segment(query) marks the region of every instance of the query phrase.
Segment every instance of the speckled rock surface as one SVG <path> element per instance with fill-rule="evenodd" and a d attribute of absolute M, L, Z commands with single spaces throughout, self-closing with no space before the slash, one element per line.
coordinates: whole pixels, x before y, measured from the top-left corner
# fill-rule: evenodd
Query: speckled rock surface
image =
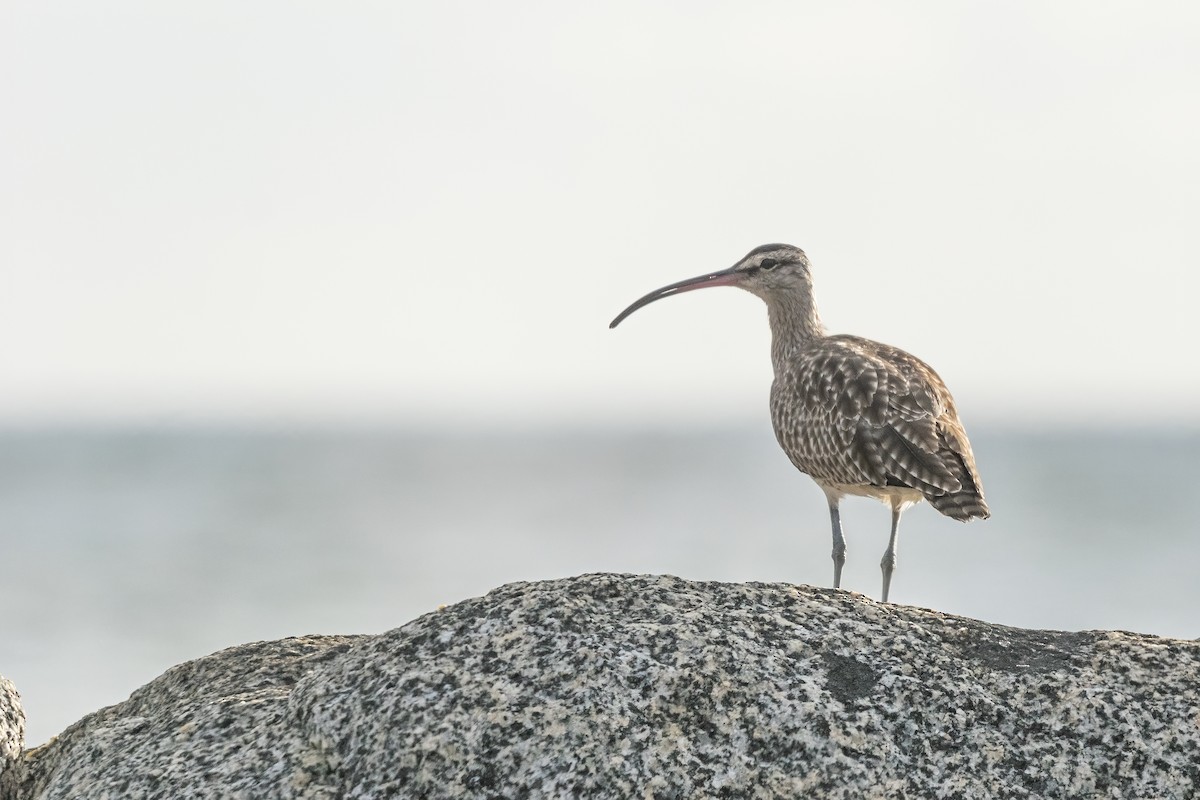
<path fill-rule="evenodd" d="M 0 799 L 8 791 L 5 787 L 11 785 L 16 778 L 19 757 L 23 748 L 25 720 L 24 714 L 16 688 L 10 681 L 0 675 Z"/>
<path fill-rule="evenodd" d="M 335 798 L 321 772 L 324 761 L 318 758 L 315 779 L 309 773 L 313 757 L 303 735 L 289 719 L 288 700 L 297 682 L 326 661 L 344 655 L 357 637 L 320 637 L 315 636 L 237 646 L 172 668 L 122 702 L 89 715 L 47 744 L 26 754 L 24 779 L 12 800 L 63 798 L 182 798 Z"/>
<path fill-rule="evenodd" d="M 474 798 L 1191 798 L 1200 796 L 1200 643 L 1107 632 L 1069 633 L 1017 630 L 902 606 L 884 606 L 855 593 L 781 585 L 693 583 L 669 577 L 592 575 L 560 581 L 512 585 L 435 612 L 384 635 L 351 639 L 315 638 L 233 648 L 170 671 L 123 703 L 92 715 L 32 756 L 19 799 L 83 797 Z"/>

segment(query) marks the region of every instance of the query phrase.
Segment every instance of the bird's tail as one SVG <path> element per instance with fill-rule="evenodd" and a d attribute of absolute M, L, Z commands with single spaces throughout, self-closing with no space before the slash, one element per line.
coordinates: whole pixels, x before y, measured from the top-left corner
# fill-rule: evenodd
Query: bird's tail
<path fill-rule="evenodd" d="M 990 517 L 990 512 L 982 494 L 972 487 L 968 487 L 961 491 L 939 495 L 925 495 L 928 502 L 939 512 L 954 519 L 962 521 L 968 521 L 975 518 L 984 519 Z"/>
<path fill-rule="evenodd" d="M 926 498 L 937 511 L 956 520 L 967 521 L 977 518 L 986 519 L 991 515 L 985 500 L 983 487 L 965 431 L 955 417 L 940 428 L 945 446 L 940 452 L 943 457 L 943 463 L 955 465 L 952 470 L 960 485 L 957 490 L 934 496 L 926 493 Z"/>

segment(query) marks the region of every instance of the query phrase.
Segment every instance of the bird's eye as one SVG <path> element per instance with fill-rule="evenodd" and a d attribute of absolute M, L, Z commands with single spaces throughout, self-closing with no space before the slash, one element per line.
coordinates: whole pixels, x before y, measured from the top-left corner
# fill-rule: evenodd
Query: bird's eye
<path fill-rule="evenodd" d="M 775 259 L 764 259 L 759 263 L 759 267 L 764 270 L 769 270 L 773 269 L 778 266 L 780 262 Z"/>

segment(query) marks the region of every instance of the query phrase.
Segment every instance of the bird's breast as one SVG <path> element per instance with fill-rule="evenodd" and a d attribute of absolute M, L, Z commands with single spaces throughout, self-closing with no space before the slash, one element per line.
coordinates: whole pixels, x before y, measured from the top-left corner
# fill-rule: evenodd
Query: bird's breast
<path fill-rule="evenodd" d="M 773 428 L 778 442 L 789 459 L 797 469 L 819 481 L 852 484 L 864 484 L 863 472 L 850 458 L 855 433 L 853 426 L 840 424 L 835 411 L 802 400 L 799 388 L 790 379 L 777 377 L 772 386 L 770 405 Z"/>

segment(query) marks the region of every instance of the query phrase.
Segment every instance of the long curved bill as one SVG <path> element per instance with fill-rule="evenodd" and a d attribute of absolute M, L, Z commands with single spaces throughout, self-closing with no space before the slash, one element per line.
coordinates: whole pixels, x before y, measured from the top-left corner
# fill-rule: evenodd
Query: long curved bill
<path fill-rule="evenodd" d="M 655 301 L 693 290 L 716 286 L 737 285 L 746 273 L 730 268 L 716 272 L 677 282 L 660 288 L 638 299 L 618 315 L 609 325 L 610 329 L 614 328 L 635 311 Z"/>

